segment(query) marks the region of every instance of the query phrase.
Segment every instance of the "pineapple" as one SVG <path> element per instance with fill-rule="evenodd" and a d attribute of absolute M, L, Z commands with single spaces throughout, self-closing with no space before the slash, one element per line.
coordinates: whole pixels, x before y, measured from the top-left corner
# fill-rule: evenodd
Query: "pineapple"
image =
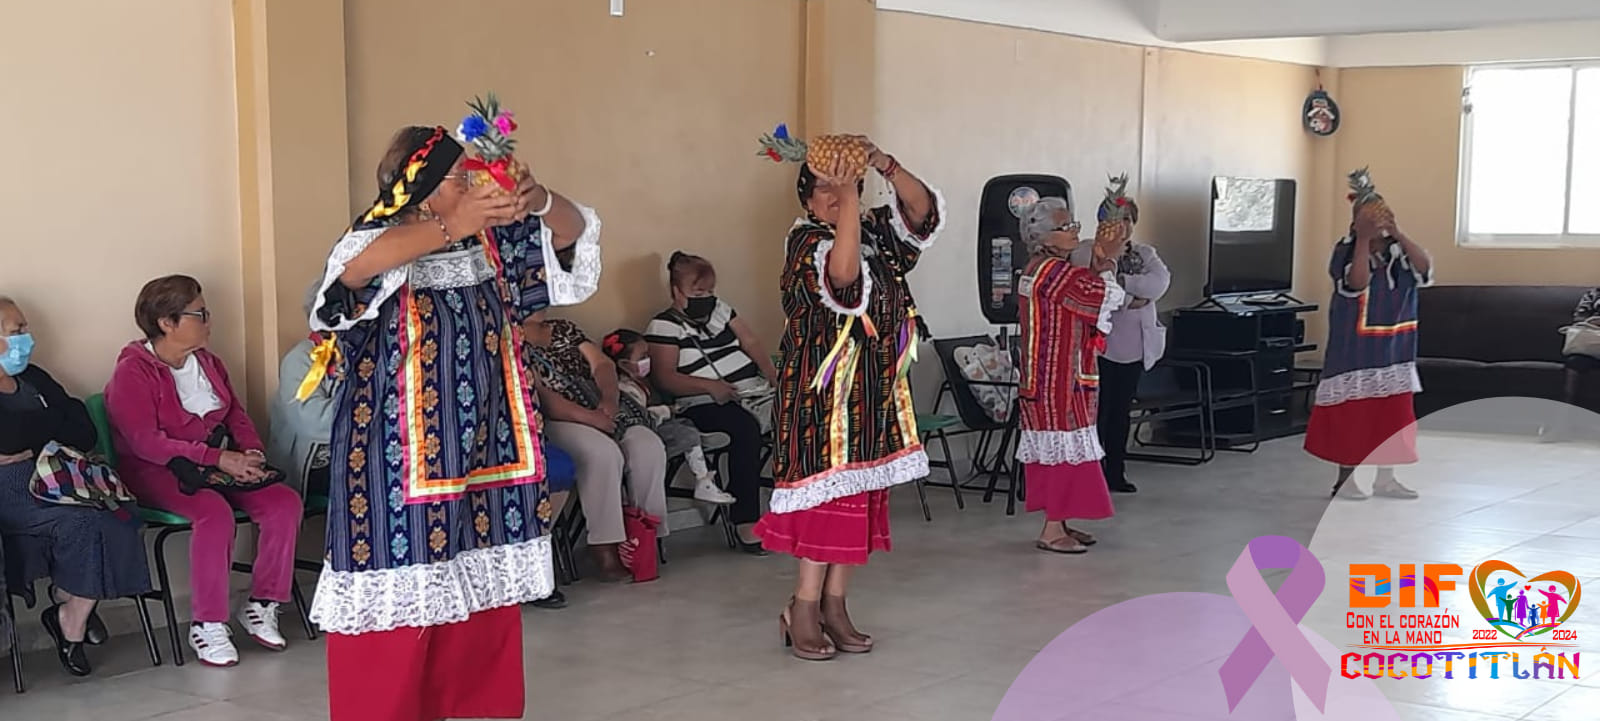
<path fill-rule="evenodd" d="M 1106 189 L 1106 196 L 1100 205 L 1098 213 L 1099 221 L 1094 238 L 1096 257 L 1102 259 L 1113 258 L 1123 253 L 1123 246 L 1128 239 L 1127 226 L 1122 222 L 1131 218 L 1128 205 L 1131 201 L 1125 193 L 1129 178 L 1124 174 L 1110 178 L 1110 184 Z"/>
<path fill-rule="evenodd" d="M 513 183 L 511 188 L 505 188 L 489 169 L 482 167 L 468 168 L 468 182 L 471 187 L 494 185 L 496 195 L 511 195 L 519 183 L 531 176 L 531 171 L 513 156 L 516 142 L 509 136 L 517 127 L 510 112 L 502 110 L 496 96 L 491 91 L 485 99 L 475 98 L 467 104 L 472 111 L 463 121 L 457 132 L 458 138 L 475 149 L 482 165 L 491 167 L 500 166 Z"/>
<path fill-rule="evenodd" d="M 1394 220 L 1393 213 L 1382 196 L 1377 192 L 1367 167 L 1349 173 L 1348 182 L 1351 192 L 1347 197 L 1351 201 L 1354 216 L 1371 216 L 1381 224 L 1392 224 Z"/>
<path fill-rule="evenodd" d="M 808 142 L 790 136 L 786 125 L 780 124 L 774 131 L 761 139 L 762 148 L 758 154 L 767 156 L 777 162 L 805 162 L 813 172 L 826 171 L 835 161 L 842 160 L 846 176 L 860 181 L 865 175 L 869 158 L 870 145 L 864 136 L 837 134 L 819 136 Z"/>

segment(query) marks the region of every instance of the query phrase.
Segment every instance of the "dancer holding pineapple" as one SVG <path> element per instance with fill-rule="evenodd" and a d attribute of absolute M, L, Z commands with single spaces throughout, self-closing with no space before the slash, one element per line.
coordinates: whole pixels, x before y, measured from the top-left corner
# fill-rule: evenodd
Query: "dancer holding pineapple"
<path fill-rule="evenodd" d="M 1413 394 L 1422 389 L 1416 369 L 1418 289 L 1432 283 L 1433 267 L 1430 254 L 1400 230 L 1386 201 L 1378 194 L 1365 167 L 1349 175 L 1352 222 L 1350 233 L 1335 246 L 1329 269 L 1336 288 L 1330 304 L 1328 346 L 1305 443 L 1309 453 L 1340 466 L 1332 495 L 1351 500 L 1364 500 L 1369 496 L 1350 481 L 1356 466 L 1367 464 L 1379 466 L 1372 493 L 1383 497 L 1413 499 L 1418 494 L 1395 479 L 1392 466 L 1417 461 Z"/>
<path fill-rule="evenodd" d="M 397 133 L 378 170 L 379 197 L 332 249 L 309 322 L 329 337 L 308 382 L 327 372 L 342 374 L 333 431 L 327 555 L 310 616 L 327 632 L 330 710 L 333 721 L 429 721 L 446 717 L 521 718 L 525 706 L 520 605 L 548 596 L 554 589 L 549 531 L 551 516 L 533 387 L 519 361 L 520 321 L 551 303 L 576 303 L 592 292 L 598 279 L 600 222 L 593 212 L 542 187 L 510 154 L 513 122 L 490 98 L 462 123 L 459 143 L 443 128 L 409 127 Z M 480 157 L 465 158 L 462 143 L 474 145 Z"/>
<path fill-rule="evenodd" d="M 865 564 L 871 551 L 890 549 L 888 489 L 928 475 L 928 459 L 920 444 L 907 374 L 919 342 L 927 336 L 905 277 L 944 225 L 943 198 L 862 136 L 822 136 L 807 145 L 781 127 L 763 139 L 764 154 L 776 161 L 799 162 L 798 197 L 807 214 L 789 232 L 781 285 L 787 321 L 781 343 L 774 460 L 775 486 L 769 512 L 755 528 L 767 549 L 794 555 L 800 563 L 794 595 L 779 619 L 785 639 L 797 658 L 826 661 L 840 652 L 864 653 L 873 649 L 873 638 L 854 629 L 844 603 L 853 566 Z M 869 209 L 861 208 L 862 181 L 869 166 L 888 182 L 888 205 Z"/>

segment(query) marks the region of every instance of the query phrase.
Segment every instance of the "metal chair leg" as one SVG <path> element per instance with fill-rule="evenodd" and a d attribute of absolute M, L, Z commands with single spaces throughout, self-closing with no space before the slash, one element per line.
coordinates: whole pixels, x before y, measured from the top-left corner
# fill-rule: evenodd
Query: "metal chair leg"
<path fill-rule="evenodd" d="M 914 481 L 915 489 L 916 489 L 923 514 L 927 523 L 932 521 L 931 511 L 928 503 L 924 479 L 918 479 Z"/>
<path fill-rule="evenodd" d="M 164 548 L 166 540 L 174 533 L 186 529 L 169 527 L 164 529 L 157 534 L 154 546 L 159 587 L 155 592 L 157 598 L 163 605 L 168 627 L 169 636 L 175 665 L 182 666 L 185 662 L 175 609 L 175 603 L 171 589 L 169 572 Z"/>
<path fill-rule="evenodd" d="M 151 617 L 146 604 L 146 599 L 144 595 L 139 595 L 132 598 L 136 605 L 139 615 L 142 629 L 147 645 L 147 649 L 153 665 L 158 667 L 162 665 L 162 661 Z"/>
<path fill-rule="evenodd" d="M 25 687 L 22 663 L 22 652 L 16 630 L 14 607 L 9 594 L 0 593 L 0 596 L 4 596 L 4 612 L 10 621 L 6 625 L 15 694 L 21 694 L 25 692 Z"/>
<path fill-rule="evenodd" d="M 301 619 L 308 640 L 315 640 L 319 637 L 317 630 L 309 617 L 309 607 L 305 600 L 298 584 L 293 582 L 291 577 L 291 597 Z"/>
<path fill-rule="evenodd" d="M 945 469 L 950 480 L 950 484 L 954 494 L 958 510 L 964 510 L 965 505 L 960 482 L 955 474 L 953 458 L 948 443 L 948 436 L 942 430 L 937 437 L 941 445 L 946 463 Z"/>

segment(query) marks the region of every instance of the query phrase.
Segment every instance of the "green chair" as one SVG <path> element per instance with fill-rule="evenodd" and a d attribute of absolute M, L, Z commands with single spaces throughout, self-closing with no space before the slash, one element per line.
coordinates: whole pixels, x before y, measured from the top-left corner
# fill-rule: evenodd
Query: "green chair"
<path fill-rule="evenodd" d="M 929 459 L 929 466 L 933 468 L 943 468 L 947 472 L 959 511 L 964 509 L 964 500 L 960 484 L 954 471 L 953 458 L 948 443 L 948 434 L 953 431 L 959 432 L 963 425 L 961 419 L 956 416 L 935 413 L 919 414 L 915 416 L 919 433 L 925 448 L 932 440 L 936 440 L 941 444 L 942 459 Z M 928 509 L 924 487 L 927 482 L 919 480 L 918 491 L 922 502 L 925 519 L 931 521 L 931 514 Z"/>
<path fill-rule="evenodd" d="M 157 530 L 154 546 L 157 577 L 155 588 L 140 599 L 141 610 L 145 599 L 160 601 L 163 607 L 168 625 L 169 638 L 176 665 L 181 666 L 185 663 L 183 638 L 179 631 L 175 603 L 165 551 L 166 541 L 174 535 L 193 531 L 193 525 L 189 519 L 169 511 L 139 506 L 139 516 L 146 526 Z M 96 394 L 86 399 L 86 406 L 96 429 L 99 442 L 96 450 L 115 466 L 117 458 L 112 441 L 111 427 L 102 394 Z M 307 614 L 307 607 L 298 585 L 291 582 L 292 599 L 299 613 L 309 639 L 316 639 L 316 634 Z M 234 562 L 231 570 L 241 573 L 249 573 L 253 570 L 251 564 Z M 235 511 L 235 524 L 250 524 L 250 518 L 242 511 Z"/>

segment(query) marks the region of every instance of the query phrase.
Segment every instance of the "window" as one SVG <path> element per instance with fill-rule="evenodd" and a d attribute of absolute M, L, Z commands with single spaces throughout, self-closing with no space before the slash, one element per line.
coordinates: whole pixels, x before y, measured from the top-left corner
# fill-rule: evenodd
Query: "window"
<path fill-rule="evenodd" d="M 1600 246 L 1600 122 L 1600 62 L 1552 65 L 1478 67 L 1469 71 L 1463 95 L 1463 146 L 1458 231 L 1460 244 L 1471 246 Z"/>

